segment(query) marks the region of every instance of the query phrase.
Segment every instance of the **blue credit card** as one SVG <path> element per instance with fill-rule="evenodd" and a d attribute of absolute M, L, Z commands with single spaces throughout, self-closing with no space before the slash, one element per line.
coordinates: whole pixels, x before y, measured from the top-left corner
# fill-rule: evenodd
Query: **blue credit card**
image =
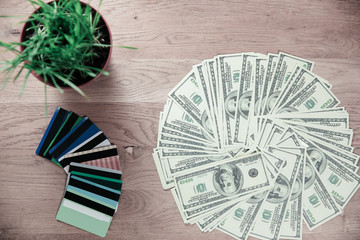
<path fill-rule="evenodd" d="M 58 107 L 57 107 L 47 128 L 36 150 L 36 154 L 40 156 L 45 157 L 45 153 L 47 148 L 58 132 L 59 128 L 61 127 L 63 123 L 66 119 L 69 113 L 68 111 L 62 108 Z"/>
<path fill-rule="evenodd" d="M 75 127 L 49 151 L 50 155 L 56 160 L 59 161 L 65 154 L 74 152 L 77 150 L 81 151 L 86 150 L 93 148 L 97 144 L 99 144 L 108 139 L 93 122 L 88 118 L 86 117 Z M 88 149 L 84 149 L 84 145 L 88 144 Z M 92 140 L 96 140 L 95 144 Z M 90 145 L 87 143 L 91 143 Z"/>

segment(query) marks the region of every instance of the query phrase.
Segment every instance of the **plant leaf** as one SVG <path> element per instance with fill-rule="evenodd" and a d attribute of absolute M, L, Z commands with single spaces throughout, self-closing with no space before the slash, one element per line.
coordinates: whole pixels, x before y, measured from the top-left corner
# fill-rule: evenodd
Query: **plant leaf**
<path fill-rule="evenodd" d="M 54 72 L 54 76 L 60 80 L 61 80 L 66 84 L 71 87 L 75 90 L 80 94 L 85 97 L 86 97 L 85 93 L 78 87 L 73 83 L 59 74 L 55 73 Z"/>
<path fill-rule="evenodd" d="M 51 76 L 52 80 L 52 81 L 59 92 L 62 94 L 64 93 L 63 89 L 59 86 L 57 82 L 53 76 Z"/>
<path fill-rule="evenodd" d="M 26 66 L 22 66 L 20 70 L 19 70 L 17 74 L 13 80 L 13 82 L 15 82 L 25 67 Z"/>
<path fill-rule="evenodd" d="M 22 87 L 20 91 L 19 97 L 20 96 L 21 96 L 23 92 L 27 82 L 29 76 L 31 72 L 31 69 L 29 69 L 25 76 L 24 83 L 23 81 Z"/>
<path fill-rule="evenodd" d="M 114 45 L 114 47 L 122 48 L 131 49 L 135 49 L 133 50 L 139 49 L 135 47 L 125 46 L 120 46 Z"/>

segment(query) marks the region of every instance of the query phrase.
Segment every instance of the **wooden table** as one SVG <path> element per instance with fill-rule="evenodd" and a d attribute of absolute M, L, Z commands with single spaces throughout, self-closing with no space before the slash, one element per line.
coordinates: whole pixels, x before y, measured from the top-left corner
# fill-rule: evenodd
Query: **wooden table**
<path fill-rule="evenodd" d="M 188 73 L 193 65 L 219 54 L 253 51 L 263 53 L 283 51 L 315 62 L 314 72 L 333 83 L 333 91 L 350 114 L 350 126 L 354 131 L 353 145 L 356 153 L 360 154 L 360 1 L 353 0 L 345 1 L 330 0 L 326 1 L 303 0 L 237 1 L 148 0 L 128 1 L 104 0 L 100 10 L 111 27 L 114 44 L 134 46 L 139 50 L 114 49 L 109 68 L 110 76 L 100 78 L 81 89 L 92 99 L 88 101 L 70 89 L 61 95 L 55 88 L 48 88 L 49 115 L 59 106 L 90 117 L 119 149 L 123 171 L 124 187 L 119 206 L 106 238 L 131 240 L 140 239 L 169 239 L 233 239 L 216 230 L 210 233 L 201 233 L 196 226 L 184 225 L 170 192 L 162 189 L 151 154 L 156 144 L 159 113 L 166 101 L 168 92 Z M 100 239 L 91 234 L 56 220 L 55 216 L 64 193 L 66 174 L 62 169 L 36 155 L 35 150 L 50 120 L 44 116 L 44 84 L 34 78 L 30 77 L 23 95 L 19 97 L 22 82 L 10 83 L 0 94 L 0 191 L 0 239 Z M 304 226 L 304 239 L 360 239 L 360 193 L 358 192 L 352 199 L 341 215 L 311 232 Z M 0 41 L 18 41 L 22 25 L 18 23 L 34 10 L 26 0 L 0 1 L 0 15 L 17 15 L 23 18 L 0 18 Z M 2 52 L 2 57 L 10 56 Z M 91 4 L 97 6 L 97 0 Z"/>

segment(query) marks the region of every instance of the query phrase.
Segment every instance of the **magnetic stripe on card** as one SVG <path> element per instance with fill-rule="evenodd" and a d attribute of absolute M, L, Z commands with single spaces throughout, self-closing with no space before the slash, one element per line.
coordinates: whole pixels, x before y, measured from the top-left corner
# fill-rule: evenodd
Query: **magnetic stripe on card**
<path fill-rule="evenodd" d="M 102 147 L 100 148 L 92 149 L 80 152 L 72 153 L 67 155 L 66 157 L 72 157 L 86 154 L 91 153 L 99 152 L 112 149 L 117 149 L 116 145 L 111 145 L 109 146 Z M 115 155 L 117 155 L 116 153 Z"/>
<path fill-rule="evenodd" d="M 61 162 L 61 165 L 64 166 L 68 165 L 71 162 L 75 162 L 80 163 L 82 162 L 94 160 L 107 157 L 118 155 L 116 147 L 111 149 L 107 149 L 98 151 L 89 152 L 89 150 L 85 152 L 87 152 L 88 153 L 78 152 L 70 154 L 64 156 L 64 158 Z"/>
<path fill-rule="evenodd" d="M 61 155 L 57 160 L 57 161 L 61 162 L 65 157 L 68 154 L 75 153 L 73 152 L 88 150 L 94 146 L 97 146 L 100 140 L 102 139 L 98 139 L 98 136 L 103 134 L 102 133 L 101 131 L 100 131 L 89 137 L 84 141 L 79 143 L 79 141 L 77 140 L 78 142 L 72 143 L 74 144 L 70 147 L 63 153 Z M 110 146 L 110 143 L 109 144 Z"/>
<path fill-rule="evenodd" d="M 81 167 L 70 165 L 69 171 L 70 173 L 75 172 L 84 173 L 106 177 L 112 179 L 116 179 L 120 180 L 122 175 L 122 173 L 121 172 L 117 173 L 115 173 L 104 171 L 100 169 L 93 169 L 89 168 Z M 85 165 L 88 166 L 92 166 L 90 165 Z"/>
<path fill-rule="evenodd" d="M 118 182 L 114 182 L 98 179 L 90 177 L 85 176 L 81 176 L 81 179 L 89 181 L 93 183 L 96 183 L 104 187 L 107 187 L 116 191 L 118 191 L 117 193 L 121 194 L 122 182 L 123 181 Z M 77 176 L 74 174 L 68 174 L 74 177 L 75 176 Z"/>
<path fill-rule="evenodd" d="M 76 202 L 80 204 L 88 207 L 103 213 L 110 216 L 113 216 L 115 212 L 115 210 L 111 208 L 105 206 L 96 202 L 80 196 L 73 193 L 67 191 L 65 194 L 64 198 Z"/>
<path fill-rule="evenodd" d="M 97 194 L 92 193 L 88 191 L 82 189 L 69 185 L 66 190 L 73 193 L 89 199 L 95 201 L 108 207 L 113 208 L 115 209 L 118 203 L 118 201 L 115 201 Z"/>
<path fill-rule="evenodd" d="M 74 194 L 92 201 L 102 205 L 104 206 L 113 209 L 116 213 L 116 210 L 118 203 L 119 202 L 115 201 L 114 200 L 115 204 L 110 204 L 101 200 L 98 196 L 97 198 L 96 195 L 88 195 L 92 193 L 86 191 L 80 192 L 82 191 L 76 191 L 73 189 L 67 188 L 66 192 L 69 192 Z M 103 198 L 106 199 L 108 198 Z"/>
<path fill-rule="evenodd" d="M 75 176 L 71 176 L 69 181 L 68 185 L 74 186 L 100 195 L 116 201 L 118 200 L 120 195 L 120 191 L 117 191 L 115 190 L 101 185 L 84 179 L 79 178 Z"/>
<path fill-rule="evenodd" d="M 82 176 L 92 178 L 108 181 L 120 183 L 123 181 L 119 179 L 110 178 L 101 176 L 98 175 L 85 173 L 76 171 L 73 171 L 70 173 L 81 177 Z"/>
<path fill-rule="evenodd" d="M 110 145 L 110 143 L 107 138 L 103 132 L 100 133 L 100 134 L 95 137 L 95 138 L 91 140 L 93 141 L 89 141 L 87 142 L 78 149 L 75 151 L 78 152 L 93 149 L 93 148 L 106 146 Z M 102 144 L 103 143 L 105 144 Z"/>

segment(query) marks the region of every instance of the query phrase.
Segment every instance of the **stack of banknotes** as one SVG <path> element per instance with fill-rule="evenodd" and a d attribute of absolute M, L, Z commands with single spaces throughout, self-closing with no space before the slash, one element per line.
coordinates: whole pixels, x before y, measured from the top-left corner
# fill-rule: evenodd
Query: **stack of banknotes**
<path fill-rule="evenodd" d="M 340 214 L 360 186 L 360 178 L 357 174 L 359 156 L 353 153 L 352 140 L 353 132 L 349 127 L 349 114 L 343 107 L 339 107 L 340 101 L 331 91 L 333 85 L 313 72 L 314 62 L 284 53 L 265 55 L 251 52 L 227 55 L 220 55 L 194 66 L 191 70 L 168 95 L 168 99 L 160 115 L 157 146 L 154 150 L 153 156 L 163 188 L 170 189 L 185 223 L 196 224 L 204 232 L 217 229 L 237 239 L 246 239 L 251 236 L 261 239 L 301 239 L 303 222 L 311 230 L 325 223 Z"/>

